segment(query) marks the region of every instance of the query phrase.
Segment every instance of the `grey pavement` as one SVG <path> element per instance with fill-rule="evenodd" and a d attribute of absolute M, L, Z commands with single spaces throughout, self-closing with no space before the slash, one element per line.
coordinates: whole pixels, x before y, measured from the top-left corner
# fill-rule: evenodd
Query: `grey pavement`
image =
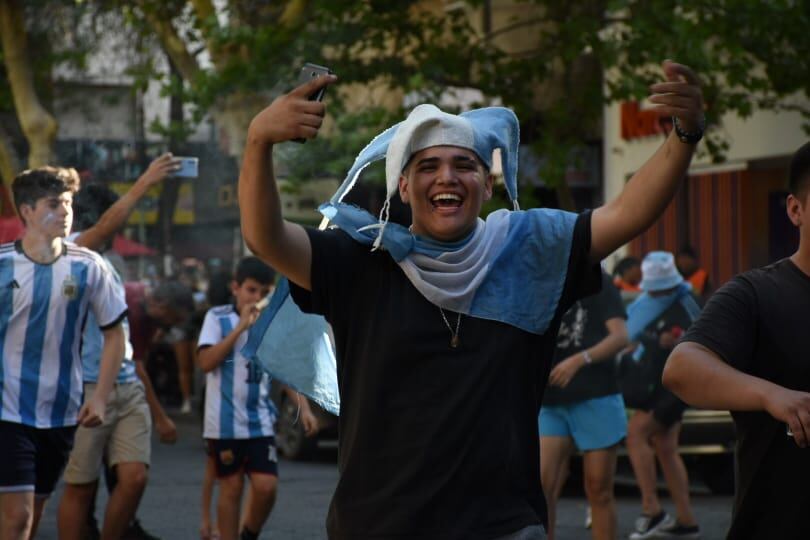
<path fill-rule="evenodd" d="M 153 461 L 148 486 L 138 512 L 141 522 L 148 531 L 166 540 L 198 538 L 200 510 L 200 489 L 205 458 L 199 418 L 195 416 L 179 417 L 175 415 L 180 438 L 175 446 L 153 444 Z M 261 539 L 305 540 L 326 538 L 324 523 L 329 501 L 337 481 L 336 450 L 324 449 L 313 462 L 281 461 L 277 504 L 262 534 Z M 711 495 L 697 484 L 693 493 L 693 502 L 704 540 L 723 539 L 730 519 L 731 497 Z M 571 495 L 562 497 L 558 511 L 557 540 L 577 540 L 591 538 L 584 526 L 586 503 L 581 491 L 573 490 Z M 640 509 L 638 494 L 633 487 L 627 487 L 632 479 L 625 477 L 617 489 L 617 500 L 619 524 L 619 538 L 626 538 Z M 61 493 L 61 487 L 46 508 L 37 539 L 56 539 L 56 506 Z M 664 495 L 663 504 L 670 512 L 674 508 Z M 106 496 L 99 496 L 99 510 L 104 508 Z"/>

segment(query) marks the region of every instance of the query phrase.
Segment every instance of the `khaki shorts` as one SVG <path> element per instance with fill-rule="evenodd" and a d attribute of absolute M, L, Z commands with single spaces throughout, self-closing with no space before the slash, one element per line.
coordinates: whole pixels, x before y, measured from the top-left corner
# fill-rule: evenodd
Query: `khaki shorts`
<path fill-rule="evenodd" d="M 105 450 L 109 466 L 113 466 L 119 463 L 143 463 L 149 466 L 151 450 L 151 418 L 142 383 L 137 381 L 132 383 L 114 385 L 109 395 L 104 422 L 101 426 L 90 428 L 79 426 L 75 434 L 74 445 L 64 475 L 65 482 L 73 484 L 85 484 L 98 480 Z M 85 398 L 92 396 L 96 386 L 93 382 L 84 385 Z"/>

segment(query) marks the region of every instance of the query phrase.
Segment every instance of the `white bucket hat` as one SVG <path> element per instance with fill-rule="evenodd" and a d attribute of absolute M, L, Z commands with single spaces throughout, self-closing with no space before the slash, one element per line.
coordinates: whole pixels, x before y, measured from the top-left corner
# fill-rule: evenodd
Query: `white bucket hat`
<path fill-rule="evenodd" d="M 653 292 L 662 291 L 674 288 L 684 281 L 676 266 L 673 254 L 665 251 L 654 251 L 646 255 L 642 263 L 642 280 L 640 286 L 643 291 L 648 292 Z"/>

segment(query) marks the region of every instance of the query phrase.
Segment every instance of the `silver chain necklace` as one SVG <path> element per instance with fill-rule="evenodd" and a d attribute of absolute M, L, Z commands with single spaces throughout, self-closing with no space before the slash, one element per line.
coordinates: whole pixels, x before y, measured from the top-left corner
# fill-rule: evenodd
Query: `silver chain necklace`
<path fill-rule="evenodd" d="M 451 334 L 450 346 L 453 348 L 457 348 L 460 344 L 459 332 L 461 317 L 461 313 L 457 313 L 457 319 L 455 331 L 454 332 L 442 308 L 439 307 L 442 318 L 444 322 Z"/>

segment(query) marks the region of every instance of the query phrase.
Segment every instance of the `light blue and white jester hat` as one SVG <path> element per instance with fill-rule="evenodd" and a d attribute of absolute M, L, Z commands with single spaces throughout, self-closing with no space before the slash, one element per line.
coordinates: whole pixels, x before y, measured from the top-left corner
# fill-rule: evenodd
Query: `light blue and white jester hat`
<path fill-rule="evenodd" d="M 519 121 L 512 110 L 501 107 L 491 107 L 472 110 L 457 115 L 444 112 L 434 105 L 422 104 L 413 109 L 407 119 L 387 129 L 372 140 L 357 156 L 343 183 L 330 200 L 331 205 L 339 204 L 354 186 L 363 170 L 375 161 L 386 158 L 386 200 L 380 213 L 379 224 L 380 231 L 374 244 L 375 248 L 380 247 L 384 230 L 388 222 L 391 197 L 398 192 L 399 177 L 413 154 L 433 146 L 454 146 L 472 150 L 487 168 L 491 170 L 494 149 L 500 149 L 501 163 L 506 189 L 515 209 L 519 209 L 518 202 L 517 174 L 519 137 Z"/>

